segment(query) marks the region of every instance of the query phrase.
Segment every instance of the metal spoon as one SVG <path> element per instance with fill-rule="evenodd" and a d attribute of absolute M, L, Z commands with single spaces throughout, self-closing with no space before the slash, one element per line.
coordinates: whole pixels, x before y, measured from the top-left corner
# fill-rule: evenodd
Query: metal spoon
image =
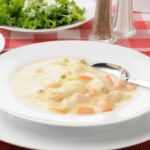
<path fill-rule="evenodd" d="M 109 63 L 96 63 L 98 64 L 94 64 L 91 66 L 98 68 L 99 68 L 103 71 L 114 74 L 115 75 L 125 81 L 125 82 L 134 84 L 140 86 L 148 88 L 150 88 L 150 81 L 148 80 L 142 80 L 136 79 L 131 77 L 128 71 L 122 67 L 118 65 Z"/>
<path fill-rule="evenodd" d="M 0 33 L 0 53 L 1 53 L 5 45 L 5 40 L 4 36 Z"/>

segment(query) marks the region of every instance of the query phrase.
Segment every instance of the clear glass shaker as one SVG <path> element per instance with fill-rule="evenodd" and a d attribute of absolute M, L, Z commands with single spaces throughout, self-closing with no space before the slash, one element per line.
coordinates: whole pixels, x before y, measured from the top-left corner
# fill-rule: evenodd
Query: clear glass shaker
<path fill-rule="evenodd" d="M 113 43 L 116 41 L 116 37 L 113 33 L 113 25 L 112 8 L 112 0 L 97 0 L 96 3 L 96 9 L 94 21 L 92 32 L 90 36 L 90 39 L 93 40 L 104 42 Z"/>
<path fill-rule="evenodd" d="M 131 0 L 116 0 L 116 8 L 114 20 L 114 31 L 116 34 L 118 38 L 125 38 L 123 37 L 127 38 L 132 37 L 136 35 L 136 29 L 134 28 L 133 19 L 133 1 Z"/>

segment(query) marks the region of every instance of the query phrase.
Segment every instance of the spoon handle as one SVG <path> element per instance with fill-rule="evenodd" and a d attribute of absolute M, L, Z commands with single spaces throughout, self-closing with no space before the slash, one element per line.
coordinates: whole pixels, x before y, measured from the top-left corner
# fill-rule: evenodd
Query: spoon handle
<path fill-rule="evenodd" d="M 126 78 L 125 81 L 129 83 L 130 83 L 141 86 L 146 88 L 150 88 L 150 81 L 146 80 L 142 80 L 130 78 Z"/>

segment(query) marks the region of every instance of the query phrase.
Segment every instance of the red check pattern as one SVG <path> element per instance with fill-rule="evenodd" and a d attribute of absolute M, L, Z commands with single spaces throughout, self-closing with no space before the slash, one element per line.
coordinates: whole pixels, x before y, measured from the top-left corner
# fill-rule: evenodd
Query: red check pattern
<path fill-rule="evenodd" d="M 4 35 L 6 40 L 6 44 L 3 52 L 9 51 L 10 50 L 14 48 L 20 47 L 28 44 L 42 42 L 46 41 L 65 40 L 88 40 L 89 36 L 91 32 L 93 22 L 91 21 L 90 21 L 85 24 L 75 28 L 67 30 L 56 32 L 58 33 L 40 34 L 25 33 L 13 32 L 9 31 L 0 29 L 0 32 Z M 128 39 L 119 39 L 116 45 L 120 45 L 126 47 L 131 48 L 144 54 L 148 56 L 150 56 L 150 14 L 148 14 L 134 13 L 134 23 L 136 28 L 138 32 L 136 36 L 132 38 Z M 120 150 L 150 150 L 150 141 L 147 141 L 147 142 L 134 146 L 128 148 L 124 148 Z M 23 148 L 19 147 L 10 145 L 3 142 L 0 142 L 0 150 L 30 150 Z"/>

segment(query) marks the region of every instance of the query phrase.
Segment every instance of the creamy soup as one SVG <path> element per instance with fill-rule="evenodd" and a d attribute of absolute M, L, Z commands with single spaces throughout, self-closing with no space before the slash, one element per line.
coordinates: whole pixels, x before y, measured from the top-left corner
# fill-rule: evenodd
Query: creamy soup
<path fill-rule="evenodd" d="M 15 73 L 12 78 L 12 88 L 15 95 L 23 102 L 40 110 L 45 110 L 50 112 L 54 112 L 62 114 L 73 114 L 82 115 L 100 113 L 107 112 L 111 111 L 115 109 L 122 103 L 126 102 L 132 98 L 136 90 L 136 86 L 132 84 L 128 84 L 114 76 L 110 74 L 103 72 L 98 69 L 91 67 L 85 60 L 76 58 L 57 58 L 53 59 L 49 59 L 31 64 L 22 68 Z"/>

